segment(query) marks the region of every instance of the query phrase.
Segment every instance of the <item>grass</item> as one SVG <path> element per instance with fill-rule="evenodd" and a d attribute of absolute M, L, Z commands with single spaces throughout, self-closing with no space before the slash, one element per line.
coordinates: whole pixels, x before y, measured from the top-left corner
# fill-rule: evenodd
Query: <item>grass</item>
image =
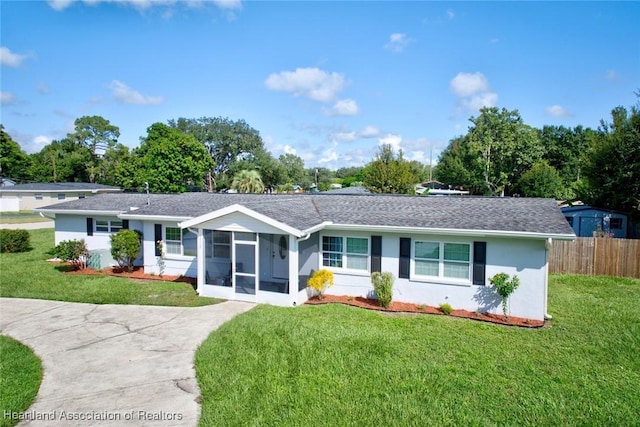
<path fill-rule="evenodd" d="M 129 279 L 109 276 L 97 276 L 71 275 L 62 273 L 57 265 L 45 261 L 51 257 L 48 253 L 54 246 L 54 229 L 30 230 L 30 235 L 32 250 L 28 252 L 15 254 L 4 253 L 0 255 L 0 296 L 7 297 L 32 298 L 76 302 L 104 304 L 126 304 L 176 306 L 200 306 L 214 304 L 222 300 L 198 296 L 190 285 L 185 283 L 154 281 L 133 281 Z"/>
<path fill-rule="evenodd" d="M 640 379 L 640 280 L 604 277 L 552 276 L 550 283 L 550 310 L 555 316 L 548 327 L 532 330 L 494 325 L 443 316 L 392 317 L 379 313 L 340 305 L 308 306 L 289 308 L 262 306 L 235 318 L 210 335 L 196 353 L 196 371 L 203 398 L 201 425 L 353 425 L 639 425 Z"/>
<path fill-rule="evenodd" d="M 21 211 L 17 212 L 3 212 L 0 216 L 0 224 L 18 224 L 38 222 L 46 222 L 52 220 L 48 218 L 44 218 L 37 214 L 32 211 Z"/>
<path fill-rule="evenodd" d="M 0 335 L 0 407 L 3 415 L 0 419 L 0 427 L 8 427 L 16 425 L 19 420 L 12 414 L 18 414 L 27 410 L 36 397 L 42 378 L 42 368 L 40 360 L 30 348 L 9 337 Z"/>

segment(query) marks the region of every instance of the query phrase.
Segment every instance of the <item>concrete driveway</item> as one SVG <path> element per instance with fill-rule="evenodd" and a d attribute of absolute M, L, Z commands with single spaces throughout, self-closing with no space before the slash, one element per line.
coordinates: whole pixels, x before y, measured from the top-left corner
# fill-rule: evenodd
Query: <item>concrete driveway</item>
<path fill-rule="evenodd" d="M 236 315 L 251 309 L 255 304 L 232 301 L 204 307 L 188 308 L 118 305 L 101 305 L 25 299 L 0 298 L 0 333 L 10 336 L 31 347 L 42 360 L 44 376 L 36 401 L 25 413 L 28 418 L 19 425 L 58 426 L 118 426 L 122 425 L 177 426 L 196 426 L 200 415 L 199 392 L 193 364 L 195 350 L 211 332 Z"/>

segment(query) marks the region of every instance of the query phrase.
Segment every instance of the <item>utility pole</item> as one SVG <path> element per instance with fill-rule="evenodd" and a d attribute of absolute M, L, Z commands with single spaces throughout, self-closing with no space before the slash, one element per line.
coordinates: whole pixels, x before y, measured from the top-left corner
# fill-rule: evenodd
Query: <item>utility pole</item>
<path fill-rule="evenodd" d="M 429 181 L 431 182 L 433 178 L 432 175 L 432 167 L 433 169 L 432 162 L 432 146 L 430 146 L 430 160 L 429 167 L 430 165 L 429 172 Z"/>

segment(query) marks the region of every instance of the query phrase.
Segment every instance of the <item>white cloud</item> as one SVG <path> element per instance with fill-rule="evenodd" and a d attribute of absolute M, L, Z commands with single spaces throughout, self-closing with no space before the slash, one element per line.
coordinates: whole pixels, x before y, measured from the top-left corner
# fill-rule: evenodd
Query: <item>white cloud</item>
<path fill-rule="evenodd" d="M 338 160 L 339 156 L 337 152 L 334 148 L 330 148 L 324 151 L 323 150 L 322 156 L 318 161 L 319 164 L 324 164 L 334 162 Z"/>
<path fill-rule="evenodd" d="M 380 130 L 377 128 L 373 126 L 365 126 L 359 133 L 362 138 L 372 138 L 376 137 L 380 135 Z"/>
<path fill-rule="evenodd" d="M 414 41 L 414 40 L 410 38 L 404 33 L 392 33 L 389 38 L 389 41 L 384 45 L 385 49 L 389 50 L 396 53 L 399 53 L 405 50 L 406 47 Z"/>
<path fill-rule="evenodd" d="M 210 3 L 223 10 L 238 10 L 242 8 L 242 4 L 241 0 L 189 0 L 185 1 L 175 0 L 49 0 L 48 3 L 50 7 L 57 11 L 61 11 L 68 8 L 75 3 L 82 3 L 93 6 L 99 3 L 115 3 L 133 7 L 139 11 L 143 11 L 151 8 L 155 6 L 172 6 L 179 3 L 185 3 L 190 7 L 196 7 L 206 3 Z"/>
<path fill-rule="evenodd" d="M 379 145 L 383 145 L 387 144 L 391 146 L 394 150 L 397 153 L 401 148 L 400 143 L 401 145 L 402 139 L 401 135 L 393 134 L 388 134 L 383 137 L 379 138 Z"/>
<path fill-rule="evenodd" d="M 570 117 L 571 113 L 563 107 L 559 105 L 553 105 L 545 108 L 545 112 L 549 115 L 555 117 Z"/>
<path fill-rule="evenodd" d="M 466 109 L 470 111 L 474 111 L 479 110 L 484 107 L 492 107 L 496 106 L 498 98 L 497 94 L 493 92 L 486 92 L 471 97 L 466 99 L 462 99 L 461 103 Z"/>
<path fill-rule="evenodd" d="M 338 100 L 333 106 L 327 113 L 328 114 L 334 116 L 351 116 L 359 114 L 359 107 L 355 101 L 351 99 L 344 99 L 342 100 Z"/>
<path fill-rule="evenodd" d="M 446 13 L 448 18 L 451 20 L 455 18 L 455 12 L 453 10 L 449 9 Z"/>
<path fill-rule="evenodd" d="M 346 142 L 350 142 L 354 141 L 358 139 L 358 134 L 354 131 L 350 131 L 352 132 L 339 132 L 331 135 L 332 138 L 338 141 Z"/>
<path fill-rule="evenodd" d="M 0 63 L 1 65 L 15 68 L 20 66 L 23 61 L 28 57 L 28 55 L 24 55 L 11 52 L 12 51 L 8 48 L 3 45 L 0 49 Z"/>
<path fill-rule="evenodd" d="M 498 94 L 492 91 L 487 78 L 481 72 L 471 73 L 460 72 L 451 80 L 450 85 L 451 90 L 458 99 L 458 105 L 469 111 L 476 111 L 484 107 L 492 107 L 496 105 L 498 100 Z"/>
<path fill-rule="evenodd" d="M 45 82 L 41 81 L 37 84 L 36 89 L 40 94 L 41 94 L 45 95 L 50 93 L 50 89 L 48 85 Z"/>
<path fill-rule="evenodd" d="M 341 74 L 334 72 L 330 73 L 317 68 L 298 68 L 294 71 L 283 71 L 279 73 L 271 73 L 264 82 L 268 89 L 293 93 L 296 96 L 303 96 L 316 101 L 325 102 L 330 102 L 336 99 L 336 94 L 344 89 L 345 83 L 345 79 Z"/>
<path fill-rule="evenodd" d="M 297 154 L 297 150 L 289 145 L 285 145 L 283 149 L 284 153 L 287 154 L 291 154 L 295 155 Z"/>
<path fill-rule="evenodd" d="M 43 147 L 51 143 L 52 142 L 52 138 L 45 135 L 39 135 L 34 138 L 33 141 L 32 147 L 36 153 L 37 152 L 40 151 Z"/>
<path fill-rule="evenodd" d="M 472 73 L 466 73 L 460 72 L 450 81 L 450 86 L 455 95 L 461 97 L 468 97 L 480 92 L 484 92 L 489 90 L 489 86 L 488 81 L 484 75 L 480 72 Z"/>
<path fill-rule="evenodd" d="M 5 105 L 15 104 L 16 100 L 14 94 L 4 91 L 0 91 L 0 104 Z"/>
<path fill-rule="evenodd" d="M 163 97 L 158 97 L 143 95 L 137 91 L 131 88 L 124 83 L 117 80 L 114 80 L 109 86 L 112 92 L 113 97 L 118 101 L 123 103 L 143 105 L 148 105 L 159 104 L 163 102 Z"/>

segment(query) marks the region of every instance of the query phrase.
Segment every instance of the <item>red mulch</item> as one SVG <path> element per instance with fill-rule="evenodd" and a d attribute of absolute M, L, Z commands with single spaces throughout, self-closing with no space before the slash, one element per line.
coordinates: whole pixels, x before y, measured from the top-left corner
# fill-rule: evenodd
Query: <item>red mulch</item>
<path fill-rule="evenodd" d="M 367 309 L 380 311 L 388 313 L 411 313 L 426 314 L 445 315 L 439 308 L 430 306 L 392 301 L 390 308 L 384 308 L 378 305 L 377 300 L 360 297 L 325 295 L 321 301 L 316 295 L 305 303 L 314 305 L 332 303 L 338 303 Z M 475 320 L 510 326 L 516 326 L 530 328 L 536 328 L 544 326 L 544 321 L 534 320 L 511 316 L 506 320 L 504 316 L 490 313 L 481 313 L 464 310 L 460 310 L 454 309 L 449 316 Z"/>
<path fill-rule="evenodd" d="M 118 267 L 111 267 L 101 270 L 97 270 L 89 268 L 79 270 L 71 269 L 64 271 L 67 274 L 94 275 L 105 275 L 121 277 L 138 280 L 156 280 L 172 282 L 179 282 L 188 283 L 192 285 L 196 284 L 196 279 L 184 276 L 156 275 L 145 274 L 142 267 L 134 267 L 133 271 L 129 272 Z"/>

